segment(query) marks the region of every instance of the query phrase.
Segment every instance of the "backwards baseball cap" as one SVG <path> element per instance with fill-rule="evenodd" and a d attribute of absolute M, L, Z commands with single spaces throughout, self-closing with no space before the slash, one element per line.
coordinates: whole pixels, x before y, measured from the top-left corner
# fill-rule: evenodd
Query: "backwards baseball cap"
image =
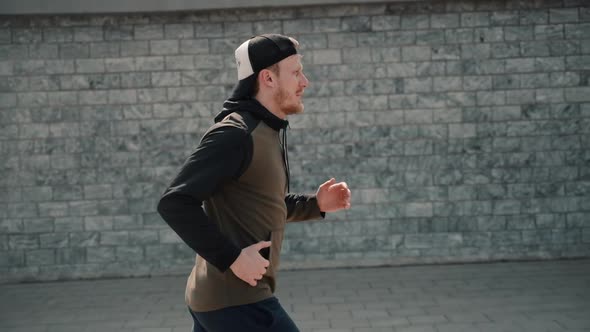
<path fill-rule="evenodd" d="M 230 98 L 234 100 L 248 99 L 253 96 L 258 74 L 261 70 L 269 67 L 292 55 L 297 54 L 297 50 L 298 42 L 293 38 L 278 34 L 266 34 L 255 36 L 241 44 L 235 51 L 235 56 L 239 82 L 235 87 Z"/>

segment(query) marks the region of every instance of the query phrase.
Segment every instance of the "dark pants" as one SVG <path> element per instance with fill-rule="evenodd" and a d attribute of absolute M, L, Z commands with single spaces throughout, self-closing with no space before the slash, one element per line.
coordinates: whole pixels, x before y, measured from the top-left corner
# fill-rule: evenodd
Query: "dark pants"
<path fill-rule="evenodd" d="M 194 323 L 192 332 L 233 332 L 237 331 L 242 332 L 299 332 L 296 326 L 275 297 L 258 302 L 250 304 L 230 307 L 218 310 L 206 312 L 194 312 L 188 309 L 193 319 Z"/>

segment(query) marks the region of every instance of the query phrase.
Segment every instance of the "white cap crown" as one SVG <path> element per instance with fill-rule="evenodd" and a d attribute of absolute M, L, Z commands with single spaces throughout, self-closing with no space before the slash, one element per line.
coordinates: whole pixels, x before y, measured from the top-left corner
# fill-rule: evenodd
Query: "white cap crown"
<path fill-rule="evenodd" d="M 255 73 L 254 72 L 250 59 L 248 49 L 250 40 L 247 40 L 238 47 L 235 52 L 235 56 L 238 74 L 238 81 L 246 78 Z"/>

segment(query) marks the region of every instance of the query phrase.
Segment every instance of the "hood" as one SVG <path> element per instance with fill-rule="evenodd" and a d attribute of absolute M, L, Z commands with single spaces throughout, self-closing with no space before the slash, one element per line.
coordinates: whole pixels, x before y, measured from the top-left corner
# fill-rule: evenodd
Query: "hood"
<path fill-rule="evenodd" d="M 215 123 L 220 122 L 231 113 L 239 111 L 245 111 L 249 112 L 266 123 L 267 125 L 276 130 L 285 129 L 289 124 L 287 120 L 281 119 L 272 113 L 255 99 L 235 100 L 229 99 L 224 102 L 222 111 L 214 118 Z"/>

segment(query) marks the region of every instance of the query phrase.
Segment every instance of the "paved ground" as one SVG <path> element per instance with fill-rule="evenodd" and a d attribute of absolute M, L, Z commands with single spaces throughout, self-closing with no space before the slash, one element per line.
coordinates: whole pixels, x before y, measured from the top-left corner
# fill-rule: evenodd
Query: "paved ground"
<path fill-rule="evenodd" d="M 506 263 L 324 270 L 281 272 L 279 298 L 303 332 L 421 331 L 514 331 L 521 332 L 590 331 L 590 260 Z M 161 277 L 149 279 L 128 279 L 29 284 L 0 285 L 0 332 L 87 332 L 94 331 L 189 332 L 191 324 L 183 302 L 184 277 Z"/>

